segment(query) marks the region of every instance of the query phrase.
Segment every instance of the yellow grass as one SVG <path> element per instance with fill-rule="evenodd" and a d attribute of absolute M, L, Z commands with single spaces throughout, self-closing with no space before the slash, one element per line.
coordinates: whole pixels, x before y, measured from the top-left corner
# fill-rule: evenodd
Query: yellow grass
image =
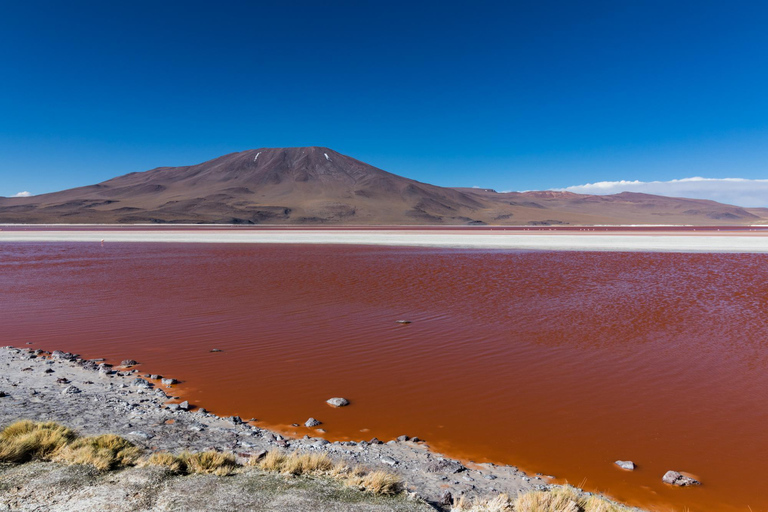
<path fill-rule="evenodd" d="M 377 495 L 383 495 L 392 496 L 400 493 L 404 487 L 401 478 L 395 474 L 384 471 L 373 471 L 363 476 L 361 480 L 356 485 L 362 489 Z"/>
<path fill-rule="evenodd" d="M 23 420 L 14 423 L 5 428 L 0 434 L 0 461 L 5 462 L 21 463 L 34 459 L 48 460 L 58 450 L 76 437 L 72 430 L 53 422 L 34 422 L 27 420 Z"/>
<path fill-rule="evenodd" d="M 207 452 L 192 453 L 186 452 L 181 454 L 180 457 L 186 465 L 188 473 L 194 473 L 213 474 L 215 475 L 224 476 L 232 474 L 238 466 L 233 455 L 214 451 L 205 451 Z"/>
<path fill-rule="evenodd" d="M 93 437 L 80 438 L 61 448 L 54 456 L 54 460 L 74 464 L 84 464 L 91 465 L 101 470 L 111 469 L 121 466 L 134 465 L 141 453 L 140 449 L 122 437 L 112 434 L 107 434 Z"/>
<path fill-rule="evenodd" d="M 187 466 L 185 461 L 182 457 L 166 452 L 155 452 L 138 464 L 141 466 L 157 466 L 166 468 L 170 472 L 178 474 L 184 474 L 187 470 Z"/>
<path fill-rule="evenodd" d="M 260 461 L 253 461 L 248 463 L 265 471 L 294 475 L 317 476 L 327 476 L 340 481 L 347 485 L 379 495 L 394 495 L 400 493 L 404 488 L 403 483 L 399 476 L 385 471 L 370 471 L 359 466 L 352 468 L 341 462 L 335 462 L 325 454 L 293 452 L 287 454 L 278 450 L 272 450 Z"/>
<path fill-rule="evenodd" d="M 334 462 L 325 454 L 293 452 L 286 454 L 278 450 L 272 450 L 260 461 L 249 462 L 249 465 L 254 465 L 266 471 L 283 473 L 297 476 L 302 475 L 321 475 L 330 474 L 334 468 Z"/>
<path fill-rule="evenodd" d="M 549 491 L 531 491 L 519 494 L 514 500 L 506 495 L 502 494 L 491 500 L 469 500 L 463 497 L 459 499 L 452 509 L 453 511 L 470 512 L 606 512 L 629 512 L 639 510 L 615 503 L 601 496 L 589 495 L 572 486 L 566 485 L 555 487 Z"/>

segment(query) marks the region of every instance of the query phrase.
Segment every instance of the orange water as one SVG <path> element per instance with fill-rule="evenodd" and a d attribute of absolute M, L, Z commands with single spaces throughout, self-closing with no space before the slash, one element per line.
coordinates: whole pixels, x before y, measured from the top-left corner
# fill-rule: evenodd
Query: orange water
<path fill-rule="evenodd" d="M 289 427 L 312 416 L 323 421 L 327 439 L 387 439 L 403 434 L 425 438 L 435 450 L 473 460 L 515 464 L 529 471 L 546 473 L 654 510 L 768 510 L 768 494 L 762 490 L 768 451 L 768 255 L 718 254 L 529 252 L 300 245 L 108 244 L 0 244 L 0 344 L 72 351 L 91 357 L 139 359 L 142 371 L 176 377 L 189 400 L 219 414 L 259 418 L 260 424 L 303 435 L 310 429 Z M 704 481 L 701 488 L 679 489 L 662 485 L 661 476 L 669 469 L 688 471 Z M 333 410 L 323 402 L 334 395 L 351 399 L 352 406 Z M 615 459 L 633 459 L 640 468 L 631 474 L 612 465 Z"/>

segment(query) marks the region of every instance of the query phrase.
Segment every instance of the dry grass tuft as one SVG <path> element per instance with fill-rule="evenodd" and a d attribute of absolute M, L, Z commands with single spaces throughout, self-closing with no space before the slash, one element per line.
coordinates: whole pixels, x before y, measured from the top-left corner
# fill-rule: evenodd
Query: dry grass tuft
<path fill-rule="evenodd" d="M 261 461 L 248 463 L 266 471 L 283 473 L 297 476 L 302 475 L 330 475 L 334 467 L 334 463 L 327 454 L 309 453 L 293 452 L 286 454 L 278 450 L 271 450 Z"/>
<path fill-rule="evenodd" d="M 61 448 L 54 456 L 54 460 L 74 464 L 84 464 L 91 465 L 100 470 L 107 470 L 122 466 L 134 465 L 141 454 L 141 450 L 130 442 L 119 436 L 112 434 L 107 434 L 93 437 L 80 438 Z"/>
<path fill-rule="evenodd" d="M 352 468 L 342 462 L 334 462 L 328 455 L 324 454 L 294 452 L 287 454 L 278 450 L 272 450 L 260 461 L 249 462 L 249 465 L 255 466 L 265 471 L 294 475 L 315 476 L 327 476 L 340 481 L 347 485 L 379 495 L 396 495 L 404 489 L 403 483 L 399 476 L 385 471 L 371 471 L 359 466 Z"/>
<path fill-rule="evenodd" d="M 70 429 L 53 422 L 34 422 L 27 420 L 23 420 L 14 423 L 5 428 L 0 434 L 0 461 L 18 463 L 36 459 L 48 460 L 56 452 L 76 437 L 75 433 Z"/>
<path fill-rule="evenodd" d="M 222 476 L 231 475 L 238 468 L 234 455 L 226 453 L 222 453 L 214 451 L 205 451 L 207 452 L 191 453 L 187 452 L 183 453 L 179 456 L 186 466 L 188 472 L 193 473 L 212 474 Z"/>
<path fill-rule="evenodd" d="M 463 497 L 453 506 L 452 511 L 471 512 L 608 512 L 629 512 L 639 510 L 615 503 L 601 496 L 589 495 L 574 487 L 566 485 L 564 486 L 557 486 L 548 491 L 532 491 L 520 494 L 513 500 L 509 496 L 502 494 L 491 500 L 469 500 Z"/>
<path fill-rule="evenodd" d="M 165 468 L 168 471 L 175 474 L 183 474 L 187 472 L 187 464 L 183 458 L 167 452 L 155 452 L 138 464 L 143 467 L 150 466 L 156 466 Z"/>
<path fill-rule="evenodd" d="M 361 477 L 353 477 L 355 486 L 361 489 L 377 495 L 393 496 L 399 494 L 405 488 L 402 479 L 395 474 L 384 471 L 377 470 L 366 474 Z"/>
<path fill-rule="evenodd" d="M 260 461 L 252 460 L 248 460 L 248 465 L 255 466 L 260 468 L 265 471 L 274 472 L 281 472 L 287 457 L 285 453 L 279 450 L 270 450 Z"/>

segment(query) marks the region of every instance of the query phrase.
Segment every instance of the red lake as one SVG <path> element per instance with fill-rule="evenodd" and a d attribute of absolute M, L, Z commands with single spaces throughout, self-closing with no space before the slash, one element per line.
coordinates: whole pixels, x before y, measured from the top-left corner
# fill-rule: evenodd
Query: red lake
<path fill-rule="evenodd" d="M 158 373 L 182 380 L 179 391 L 194 404 L 219 414 L 258 418 L 258 425 L 302 437 L 310 429 L 289 427 L 314 416 L 323 422 L 328 440 L 390 439 L 402 434 L 424 438 L 435 451 L 468 460 L 511 464 L 654 510 L 768 510 L 768 493 L 763 491 L 768 440 L 768 255 L 742 254 L 506 251 L 315 245 L 109 243 L 0 243 L 0 344 L 76 352 L 87 358 L 137 359 L 142 373 Z M 700 488 L 671 488 L 660 481 L 669 469 L 688 472 L 704 482 Z M 353 404 L 338 410 L 326 406 L 326 398 L 343 395 Z M 639 466 L 635 472 L 620 471 L 612 461 L 632 460 Z"/>

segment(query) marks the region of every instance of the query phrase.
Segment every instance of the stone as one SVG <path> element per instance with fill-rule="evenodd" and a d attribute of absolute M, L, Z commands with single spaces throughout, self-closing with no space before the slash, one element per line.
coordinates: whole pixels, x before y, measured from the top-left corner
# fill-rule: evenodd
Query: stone
<path fill-rule="evenodd" d="M 635 466 L 634 462 L 630 461 L 617 460 L 614 464 L 625 470 L 632 471 L 634 470 L 636 466 Z"/>
<path fill-rule="evenodd" d="M 397 437 L 397 441 L 402 442 L 408 441 L 409 440 L 409 436 L 405 435 L 402 435 Z"/>
<path fill-rule="evenodd" d="M 63 378 L 57 378 L 56 382 L 60 384 L 67 384 L 71 382 L 66 378 L 62 377 Z"/>
<path fill-rule="evenodd" d="M 162 385 L 169 387 L 174 384 L 178 383 L 179 382 L 175 379 L 171 378 L 165 378 L 161 379 L 161 381 Z"/>
<path fill-rule="evenodd" d="M 307 427 L 313 427 L 321 425 L 323 423 L 318 420 L 310 417 L 304 424 Z"/>
<path fill-rule="evenodd" d="M 206 414 L 207 412 L 207 410 L 203 408 L 198 408 L 197 412 L 201 414 Z"/>
<path fill-rule="evenodd" d="M 150 374 L 149 377 L 150 379 L 154 380 L 158 380 L 162 377 L 156 374 Z"/>
<path fill-rule="evenodd" d="M 67 395 L 76 394 L 81 393 L 81 390 L 75 386 L 67 386 L 62 392 L 62 394 Z"/>
<path fill-rule="evenodd" d="M 259 461 L 264 458 L 267 454 L 267 450 L 261 450 L 251 456 L 251 460 L 258 461 Z"/>
<path fill-rule="evenodd" d="M 54 370 L 50 369 L 52 368 L 48 368 L 43 372 L 48 374 L 50 373 L 54 373 Z"/>
<path fill-rule="evenodd" d="M 439 506 L 446 507 L 452 507 L 453 505 L 453 497 L 451 492 L 446 490 L 441 496 L 437 502 Z"/>
<path fill-rule="evenodd" d="M 131 385 L 141 388 L 145 388 L 147 389 L 152 387 L 152 384 L 146 380 L 141 378 L 136 378 L 131 381 Z"/>
<path fill-rule="evenodd" d="M 57 359 L 69 360 L 73 359 L 71 354 L 58 350 L 54 350 L 51 355 L 52 359 Z"/>
<path fill-rule="evenodd" d="M 184 401 L 180 403 L 179 406 L 181 410 L 188 411 L 190 407 L 190 405 L 188 401 Z"/>
<path fill-rule="evenodd" d="M 138 364 L 140 364 L 136 361 L 131 359 L 126 359 L 121 362 L 121 366 L 125 367 L 134 366 Z"/>
<path fill-rule="evenodd" d="M 174 412 L 180 410 L 180 404 L 179 404 L 173 403 L 175 404 L 169 404 L 167 407 L 169 410 Z"/>
<path fill-rule="evenodd" d="M 398 462 L 393 458 L 389 456 L 384 456 L 380 458 L 381 462 L 382 462 L 391 466 L 395 466 Z"/>
<path fill-rule="evenodd" d="M 349 405 L 350 402 L 347 399 L 339 397 L 335 397 L 327 400 L 326 402 L 330 405 L 334 407 L 343 407 Z"/>
<path fill-rule="evenodd" d="M 662 478 L 663 482 L 671 485 L 683 487 L 686 486 L 692 486 L 701 485 L 700 482 L 692 478 L 685 476 L 678 472 L 670 470 L 666 472 Z"/>
<path fill-rule="evenodd" d="M 426 468 L 427 472 L 436 473 L 445 473 L 454 474 L 466 470 L 466 467 L 459 463 L 458 462 L 444 459 L 439 459 L 429 463 Z"/>
<path fill-rule="evenodd" d="M 242 424 L 243 422 L 240 416 L 232 416 L 230 419 L 231 422 L 236 425 Z"/>
<path fill-rule="evenodd" d="M 222 350 L 217 348 L 214 348 L 209 351 L 212 353 L 223 352 Z"/>
<path fill-rule="evenodd" d="M 151 439 L 153 436 L 143 431 L 132 431 L 127 435 L 132 436 L 146 440 Z"/>
<path fill-rule="evenodd" d="M 374 445 L 379 445 L 384 444 L 378 438 L 374 437 L 369 442 L 369 444 Z"/>
<path fill-rule="evenodd" d="M 408 324 L 413 323 L 409 320 L 408 320 L 400 319 L 402 320 L 397 320 L 396 323 L 401 324 Z"/>
<path fill-rule="evenodd" d="M 9 396 L 3 391 L 0 391 L 0 398 L 5 397 Z"/>

